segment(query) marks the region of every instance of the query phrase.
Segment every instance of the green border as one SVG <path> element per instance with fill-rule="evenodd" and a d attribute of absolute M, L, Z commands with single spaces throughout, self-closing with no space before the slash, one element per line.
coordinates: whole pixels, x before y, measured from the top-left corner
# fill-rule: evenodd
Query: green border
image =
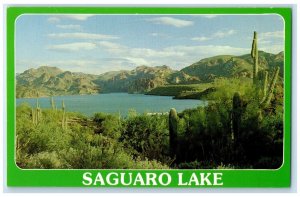
<path fill-rule="evenodd" d="M 171 184 L 167 186 L 128 186 L 131 187 L 170 187 L 185 188 L 230 187 L 245 187 L 268 188 L 290 187 L 291 167 L 291 64 L 292 44 L 291 39 L 292 27 L 291 18 L 292 12 L 291 8 L 195 8 L 185 8 L 155 7 L 139 8 L 117 7 L 9 7 L 7 10 L 7 111 L 7 186 L 30 187 L 41 187 L 45 186 L 52 187 L 85 187 L 82 183 L 82 176 L 84 172 L 91 172 L 93 173 L 100 172 L 104 175 L 111 171 L 118 172 L 132 172 L 133 175 L 139 172 L 143 175 L 147 172 L 154 172 L 158 175 L 167 171 L 173 178 Z M 280 169 L 276 170 L 23 170 L 18 168 L 15 163 L 14 158 L 15 152 L 14 148 L 15 104 L 15 71 L 14 48 L 15 22 L 16 18 L 22 14 L 65 14 L 71 13 L 90 14 L 183 14 L 279 14 L 285 19 L 285 70 L 284 74 L 285 82 L 285 101 L 284 136 L 284 164 Z M 179 172 L 183 172 L 188 175 L 194 172 L 223 172 L 223 186 L 177 186 L 177 180 L 175 175 Z M 104 186 L 107 187 L 129 187 L 127 186 L 118 185 L 116 186 Z M 100 187 L 98 186 L 88 186 L 91 187 Z"/>

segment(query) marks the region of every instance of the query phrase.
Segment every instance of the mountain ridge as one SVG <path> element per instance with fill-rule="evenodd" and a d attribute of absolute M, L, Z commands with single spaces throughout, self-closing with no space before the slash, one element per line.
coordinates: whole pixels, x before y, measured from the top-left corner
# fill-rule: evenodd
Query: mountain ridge
<path fill-rule="evenodd" d="M 16 87 L 16 98 L 29 98 L 41 96 L 75 95 L 86 94 L 95 94 L 111 92 L 146 93 L 158 87 L 169 85 L 177 85 L 207 83 L 213 82 L 217 78 L 252 78 L 252 65 L 253 61 L 249 53 L 241 56 L 227 55 L 220 55 L 202 59 L 180 70 L 175 70 L 165 65 L 152 67 L 143 65 L 139 66 L 132 70 L 111 71 L 98 75 L 79 72 L 64 71 L 57 67 L 46 66 L 42 66 L 35 69 L 31 68 L 23 72 L 16 75 L 17 82 Z M 276 66 L 280 66 L 281 76 L 283 76 L 283 60 L 284 62 L 283 51 L 277 54 L 273 54 L 259 51 L 259 69 L 267 69 L 271 70 Z"/>

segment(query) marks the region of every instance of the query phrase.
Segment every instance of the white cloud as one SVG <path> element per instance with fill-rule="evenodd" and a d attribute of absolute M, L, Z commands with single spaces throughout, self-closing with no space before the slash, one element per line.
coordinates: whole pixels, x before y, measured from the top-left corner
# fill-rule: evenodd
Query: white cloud
<path fill-rule="evenodd" d="M 64 70 L 77 71 L 95 74 L 103 73 L 108 71 L 119 70 L 131 70 L 140 65 L 155 66 L 166 65 L 170 66 L 174 69 L 181 69 L 204 58 L 219 55 L 240 55 L 249 53 L 249 48 L 240 48 L 228 46 L 210 45 L 204 45 L 186 46 L 182 45 L 167 47 L 161 49 L 139 48 L 133 48 L 116 43 L 105 41 L 100 42 L 92 43 L 87 42 L 79 43 L 74 43 L 55 45 L 48 46 L 48 50 L 52 50 L 66 52 L 76 52 L 82 50 L 102 50 L 105 55 L 100 57 L 96 56 L 80 57 L 80 58 L 57 60 L 41 61 L 33 60 L 34 64 L 29 63 L 25 64 L 18 61 L 17 63 L 19 68 L 28 68 L 29 64 L 30 67 L 44 65 L 56 66 Z"/>
<path fill-rule="evenodd" d="M 65 44 L 51 45 L 47 46 L 47 49 L 50 50 L 59 51 L 72 52 L 82 50 L 91 50 L 96 48 L 96 44 L 95 43 L 83 42 L 78 42 L 76 43 L 69 43 Z"/>
<path fill-rule="evenodd" d="M 52 16 L 48 18 L 47 21 L 51 23 L 58 23 L 63 19 L 67 19 L 79 21 L 84 21 L 93 16 L 95 15 L 89 14 L 65 14 L 63 15 L 59 14 L 55 15 L 57 14 L 53 15 L 50 15 Z"/>
<path fill-rule="evenodd" d="M 153 18 L 146 20 L 149 21 L 150 21 L 156 24 L 159 24 L 173 26 L 179 28 L 193 25 L 194 23 L 195 22 L 186 20 L 178 19 L 171 17 L 155 17 L 157 18 Z"/>
<path fill-rule="evenodd" d="M 74 60 L 59 60 L 51 61 L 47 62 L 47 64 L 59 67 L 66 68 L 72 66 L 71 68 L 75 66 L 76 67 L 84 67 L 88 65 L 96 65 L 97 63 L 96 61 L 92 60 L 87 60 L 78 59 Z"/>
<path fill-rule="evenodd" d="M 215 18 L 219 15 L 209 14 L 205 15 L 207 14 L 203 15 L 192 15 L 192 16 L 205 18 L 210 19 Z"/>
<path fill-rule="evenodd" d="M 210 36 L 205 36 L 195 37 L 191 38 L 191 40 L 196 41 L 201 41 L 199 42 L 211 40 L 217 38 L 222 38 L 230 36 L 236 34 L 236 30 L 230 29 L 231 30 L 227 30 L 219 31 L 214 33 Z"/>
<path fill-rule="evenodd" d="M 81 26 L 79 25 L 67 24 L 69 25 L 56 25 L 57 28 L 64 29 L 73 30 L 77 30 L 81 29 Z"/>
<path fill-rule="evenodd" d="M 92 14 L 68 14 L 64 15 L 61 15 L 61 17 L 63 17 L 71 19 L 80 21 L 84 21 L 93 16 L 95 15 Z"/>
<path fill-rule="evenodd" d="M 267 32 L 259 33 L 258 35 L 259 37 L 257 38 L 261 37 L 263 39 L 278 38 L 283 39 L 284 37 L 284 32 L 282 31 L 275 31 L 273 32 Z"/>
<path fill-rule="evenodd" d="M 100 47 L 105 49 L 107 51 L 111 53 L 122 53 L 126 51 L 127 49 L 127 47 L 121 45 L 116 43 L 105 41 L 101 41 L 97 43 Z"/>
<path fill-rule="evenodd" d="M 77 39 L 94 40 L 106 40 L 115 39 L 119 39 L 119 37 L 118 36 L 102 34 L 84 33 L 77 32 L 75 33 L 54 33 L 48 34 L 48 37 L 52 38 L 69 39 Z"/>
<path fill-rule="evenodd" d="M 53 23 L 59 23 L 60 21 L 61 20 L 57 17 L 49 17 L 47 20 L 48 22 Z"/>
<path fill-rule="evenodd" d="M 258 33 L 258 41 L 260 49 L 261 50 L 272 53 L 276 53 L 275 54 L 279 52 L 284 51 L 284 32 L 282 31 L 275 31 L 273 32 L 266 32 Z"/>
<path fill-rule="evenodd" d="M 120 64 L 129 64 L 135 66 L 145 65 L 152 66 L 157 66 L 165 64 L 180 69 L 204 58 L 219 55 L 225 55 L 231 53 L 228 55 L 240 55 L 244 54 L 249 53 L 249 48 L 242 48 L 227 46 L 210 45 L 198 46 L 200 45 L 192 46 L 186 46 L 182 45 L 163 48 L 164 49 L 157 50 L 146 48 L 131 48 L 126 46 L 110 42 L 104 41 L 98 44 L 104 50 L 109 53 L 111 57 L 118 58 Z M 114 67 L 113 63 L 111 67 Z M 109 65 L 109 63 L 106 64 Z"/>
<path fill-rule="evenodd" d="M 112 49 L 124 48 L 123 47 L 123 46 L 117 43 L 110 42 L 106 41 L 103 41 L 99 42 L 99 44 L 100 45 L 107 48 Z"/>
<path fill-rule="evenodd" d="M 16 64 L 17 72 L 19 73 L 23 72 L 29 68 L 37 68 L 43 65 L 52 66 L 57 67 L 65 71 L 80 72 L 84 72 L 94 74 L 92 73 L 96 73 L 94 67 L 100 63 L 94 60 L 78 59 L 65 59 L 51 60 L 29 59 L 31 60 L 26 59 L 24 60 L 17 60 Z"/>
<path fill-rule="evenodd" d="M 269 45 L 269 44 L 267 45 L 262 45 L 260 49 L 258 50 L 262 50 L 270 53 L 276 54 L 282 51 L 284 51 L 284 45 L 282 44 L 275 44 Z"/>
<path fill-rule="evenodd" d="M 217 17 L 217 15 L 209 14 L 211 15 L 201 15 L 202 17 L 210 19 L 213 18 Z"/>
<path fill-rule="evenodd" d="M 149 33 L 148 35 L 153 37 L 160 38 L 171 38 L 171 36 L 163 33 L 151 32 L 153 33 Z"/>
<path fill-rule="evenodd" d="M 134 65 L 134 67 L 137 65 L 145 65 L 149 64 L 149 62 L 143 58 L 128 57 L 124 58 L 130 63 L 133 65 Z"/>
<path fill-rule="evenodd" d="M 194 37 L 190 40 L 197 41 L 201 41 L 199 42 L 203 41 L 206 41 L 212 39 L 209 37 L 202 36 L 198 37 Z"/>
<path fill-rule="evenodd" d="M 227 37 L 236 33 L 236 31 L 232 29 L 231 30 L 221 31 L 219 31 L 213 34 L 212 37 L 217 38 L 222 38 Z"/>
<path fill-rule="evenodd" d="M 160 35 L 159 33 L 151 33 L 148 35 L 154 36 L 152 37 L 156 37 Z"/>

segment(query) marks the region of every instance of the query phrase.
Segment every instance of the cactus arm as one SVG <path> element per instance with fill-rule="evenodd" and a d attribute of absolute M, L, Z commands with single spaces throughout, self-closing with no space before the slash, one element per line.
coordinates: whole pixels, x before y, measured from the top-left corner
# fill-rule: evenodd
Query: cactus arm
<path fill-rule="evenodd" d="M 263 82 L 263 98 L 265 98 L 267 94 L 268 82 L 268 71 L 264 71 Z"/>
<path fill-rule="evenodd" d="M 52 109 L 53 110 L 55 110 L 55 102 L 53 97 L 52 96 L 50 101 Z"/>
<path fill-rule="evenodd" d="M 32 121 L 35 126 L 36 123 L 35 119 L 36 117 L 35 110 L 32 108 Z"/>
<path fill-rule="evenodd" d="M 241 97 L 239 93 L 237 92 L 236 92 L 233 97 L 232 114 L 232 125 L 234 140 L 235 145 L 237 145 L 239 142 L 240 130 L 241 126 L 242 114 L 242 106 L 243 106 Z"/>
<path fill-rule="evenodd" d="M 172 156 L 176 156 L 177 142 L 177 135 L 178 119 L 180 118 L 178 118 L 176 110 L 173 107 L 170 111 L 169 116 L 169 131 L 170 139 L 169 137 L 170 143 L 169 142 L 170 150 L 170 155 Z"/>
<path fill-rule="evenodd" d="M 279 73 L 280 68 L 278 67 L 276 67 L 275 71 L 272 78 L 270 86 L 267 92 L 267 94 L 264 100 L 262 100 L 261 105 L 261 106 L 265 107 L 269 105 L 272 98 L 273 93 L 275 86 Z"/>
<path fill-rule="evenodd" d="M 64 112 L 65 108 L 65 104 L 63 99 L 62 101 L 62 109 Z"/>
<path fill-rule="evenodd" d="M 254 30 L 254 35 L 253 39 L 251 52 L 251 56 L 253 59 L 254 64 L 253 67 L 253 84 L 256 84 L 257 77 L 258 67 L 258 53 L 257 38 L 257 34 Z"/>
<path fill-rule="evenodd" d="M 62 123 L 62 128 L 65 129 L 67 128 L 67 119 L 65 109 L 65 104 L 63 99 L 62 102 L 62 108 L 63 112 Z"/>

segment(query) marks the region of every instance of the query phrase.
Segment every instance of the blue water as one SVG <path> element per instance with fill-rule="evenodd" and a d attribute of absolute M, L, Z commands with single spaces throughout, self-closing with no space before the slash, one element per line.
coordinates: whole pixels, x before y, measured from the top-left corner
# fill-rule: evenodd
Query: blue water
<path fill-rule="evenodd" d="M 55 101 L 57 108 L 61 108 L 62 101 L 64 100 L 66 108 L 66 111 L 80 112 L 88 116 L 90 116 L 97 112 L 113 113 L 114 114 L 120 113 L 122 116 L 126 116 L 131 109 L 135 109 L 137 113 L 155 113 L 168 112 L 171 108 L 175 108 L 179 112 L 189 108 L 194 108 L 198 106 L 205 105 L 206 103 L 205 101 L 193 100 L 175 100 L 168 96 L 157 96 L 138 94 L 116 93 L 107 93 L 109 94 L 87 95 L 59 96 L 53 97 Z M 23 98 L 15 100 L 18 106 L 20 103 L 27 102 L 32 106 L 36 106 L 36 99 L 32 98 Z M 39 98 L 39 103 L 42 108 L 51 108 L 50 98 Z"/>

